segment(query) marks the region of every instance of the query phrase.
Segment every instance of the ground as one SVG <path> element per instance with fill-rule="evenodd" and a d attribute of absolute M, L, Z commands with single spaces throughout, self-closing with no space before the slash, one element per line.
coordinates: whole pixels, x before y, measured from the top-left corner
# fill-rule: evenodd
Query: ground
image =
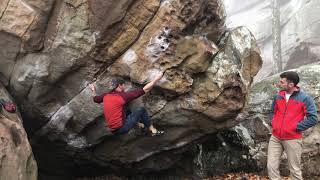
<path fill-rule="evenodd" d="M 229 173 L 222 176 L 216 176 L 204 179 L 205 180 L 268 180 L 270 179 L 266 176 L 261 176 L 256 174 L 250 173 Z M 289 180 L 289 178 L 285 177 L 281 180 Z"/>
<path fill-rule="evenodd" d="M 270 179 L 266 176 L 261 176 L 256 174 L 250 173 L 229 173 L 221 176 L 215 176 L 208 178 L 202 179 L 205 180 L 268 180 Z M 162 180 L 166 179 L 173 180 L 201 180 L 199 179 L 194 177 L 188 178 L 166 177 L 168 178 L 160 177 L 151 177 L 153 178 L 147 177 L 143 177 L 145 178 L 140 177 L 139 180 L 142 179 L 147 179 L 152 180 L 150 179 L 158 180 Z M 113 176 L 104 176 L 106 177 L 94 178 L 93 179 L 91 178 L 89 179 L 85 178 L 77 179 L 80 180 L 124 180 L 135 179 L 134 177 L 128 178 L 124 178 Z M 281 179 L 284 180 L 289 180 L 288 176 Z"/>

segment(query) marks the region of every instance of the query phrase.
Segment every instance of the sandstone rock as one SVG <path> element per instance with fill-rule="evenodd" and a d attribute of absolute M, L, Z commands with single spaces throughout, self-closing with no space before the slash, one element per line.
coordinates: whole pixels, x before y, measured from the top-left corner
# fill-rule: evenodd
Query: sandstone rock
<path fill-rule="evenodd" d="M 21 42 L 19 38 L 5 32 L 0 31 L 0 39 L 1 37 L 0 47 L 2 47 L 0 50 L 0 82 L 7 86 L 8 84 L 9 79 L 14 67 L 16 58 L 20 50 L 20 46 Z"/>
<path fill-rule="evenodd" d="M 28 28 L 36 18 L 36 14 L 33 8 L 31 7 L 27 4 L 21 1 L 12 0 L 8 0 L 6 5 L 4 1 L 5 8 L 4 9 L 2 13 L 0 24 L 1 30 L 17 35 L 19 37 L 23 37 L 23 35 L 27 32 Z M 18 21 L 16 20 L 17 16 L 18 17 L 22 18 Z"/>
<path fill-rule="evenodd" d="M 160 85 L 161 87 L 178 93 L 185 93 L 190 90 L 193 81 L 191 77 L 192 72 L 187 73 L 180 70 L 181 64 L 188 60 L 189 56 L 185 54 L 181 56 L 183 45 L 187 39 L 191 37 L 181 35 L 182 32 L 187 29 L 196 22 L 201 19 L 207 20 L 216 14 L 213 12 L 208 12 L 210 16 L 206 16 L 207 10 L 206 6 L 209 5 L 203 1 L 197 3 L 190 1 L 186 2 L 170 1 L 164 1 L 161 5 L 157 13 L 145 29 L 139 38 L 124 55 L 117 60 L 109 69 L 112 74 L 117 75 L 128 76 L 134 82 L 143 83 L 151 79 L 159 71 L 167 71 L 164 78 L 169 80 Z M 208 62 L 203 65 L 201 72 L 208 66 Z M 197 58 L 198 64 L 201 64 L 202 59 L 199 62 Z M 199 46 L 202 46 L 197 39 Z M 217 34 L 218 38 L 221 34 Z M 181 43 L 180 47 L 176 47 Z M 181 69 L 185 69 L 183 66 Z"/>
<path fill-rule="evenodd" d="M 1 106 L 0 113 L 0 175 L 0 179 L 9 180 L 37 180 L 37 164 L 34 159 L 31 147 L 28 141 L 27 134 L 23 128 L 21 116 L 20 116 L 19 112 L 15 113 L 7 113 Z M 7 92 L 0 82 L 0 98 L 12 102 L 12 100 Z"/>
<path fill-rule="evenodd" d="M 0 29 L 16 36 L 20 37 L 23 43 L 23 49 L 26 51 L 32 51 L 39 50 L 43 47 L 44 33 L 45 32 L 48 19 L 48 15 L 49 15 L 55 1 L 49 0 L 42 1 L 38 0 L 19 1 L 15 0 L 11 0 L 3 2 L 4 6 L 5 7 L 0 18 Z"/>
<path fill-rule="evenodd" d="M 205 72 L 208 68 L 211 62 L 207 60 L 210 59 L 212 54 L 216 54 L 219 50 L 217 46 L 215 46 L 212 42 L 212 44 L 204 37 L 187 37 L 183 39 L 177 44 L 177 49 L 175 55 L 176 56 L 181 59 L 185 59 L 184 60 L 181 66 L 181 67 L 186 73 L 191 74 Z"/>
<path fill-rule="evenodd" d="M 43 46 L 44 33 L 48 19 L 49 14 L 55 1 L 50 0 L 46 1 L 33 0 L 25 1 L 10 0 L 6 1 L 0 1 L 0 32 L 2 41 L 0 45 L 2 50 L 1 55 L 1 67 L 4 68 L 1 72 L 4 80 L 9 81 L 17 55 L 26 51 L 33 51 L 40 50 Z"/>
<path fill-rule="evenodd" d="M 62 105 L 66 103 L 82 90 L 86 86 L 96 70 L 93 69 L 95 66 L 89 58 L 83 58 L 94 48 L 95 42 L 95 38 L 94 33 L 89 30 L 87 11 L 87 5 L 81 1 L 77 2 L 63 3 L 58 14 L 59 19 L 54 36 L 50 36 L 47 40 L 46 47 L 42 52 L 30 53 L 18 60 L 16 68 L 13 70 L 11 79 L 12 79 L 11 87 L 18 102 L 21 102 L 22 106 L 28 117 L 32 119 L 31 126 L 37 127 L 43 125 Z M 60 91 L 64 95 L 59 98 L 56 97 L 56 93 Z M 29 107 L 32 103 L 33 108 Z M 92 70 L 92 74 L 88 73 Z M 25 101 L 26 96 L 28 100 Z"/>
<path fill-rule="evenodd" d="M 196 110 L 214 119 L 226 118 L 228 113 L 230 116 L 232 113 L 242 109 L 245 101 L 244 96 L 238 96 L 237 98 L 236 92 L 243 92 L 239 94 L 246 94 L 249 88 L 249 84 L 251 84 L 252 79 L 262 65 L 258 49 L 255 43 L 255 39 L 246 28 L 242 27 L 233 30 L 228 34 L 226 36 L 225 45 L 222 51 L 217 54 L 206 73 L 206 78 L 201 78 L 199 84 L 195 84 L 192 94 L 193 98 L 187 98 L 186 103 L 189 105 L 183 105 L 184 108 Z M 223 98 L 230 98 L 230 102 Z M 191 105 L 196 102 L 200 105 Z M 217 100 L 219 96 L 224 99 Z M 217 99 L 216 106 L 214 103 Z M 231 99 L 235 98 L 235 102 Z M 188 101 L 192 102 L 194 103 L 189 103 Z"/>
<path fill-rule="evenodd" d="M 259 52 L 256 48 L 254 40 L 249 31 L 242 27 L 234 30 L 226 37 L 225 44 L 222 48 L 226 50 L 237 45 L 238 40 L 245 38 L 248 43 L 242 50 L 230 52 L 222 50 L 221 55 L 218 54 L 209 68 L 214 65 L 214 62 L 225 61 L 229 61 L 229 66 L 218 65 L 221 69 L 220 75 L 222 93 L 215 96 L 205 95 L 213 105 L 212 107 L 204 106 L 209 109 L 206 113 L 199 111 L 197 106 L 183 106 L 182 103 L 195 93 L 199 86 L 195 86 L 195 92 L 191 91 L 189 95 L 181 96 L 175 100 L 169 102 L 163 101 L 163 103 L 156 104 L 160 108 L 150 109 L 156 113 L 153 117 L 161 127 L 165 128 L 166 132 L 165 136 L 156 139 L 148 138 L 137 138 L 134 130 L 127 135 L 116 137 L 106 137 L 104 141 L 95 146 L 93 154 L 94 160 L 99 166 L 113 167 L 115 173 L 119 171 L 116 166 L 111 166 L 110 161 L 124 165 L 122 167 L 129 171 L 133 168 L 139 171 L 146 172 L 145 167 L 159 171 L 167 168 L 174 164 L 181 159 L 181 148 L 203 136 L 203 133 L 212 133 L 220 129 L 231 127 L 239 122 L 231 121 L 243 107 L 245 102 L 245 95 L 239 95 L 243 87 L 243 93 L 248 91 L 248 86 L 261 64 L 261 59 L 257 56 L 248 56 Z M 251 74 L 246 74 L 241 63 L 251 63 L 252 67 L 257 67 L 251 69 Z M 224 76 L 234 73 L 238 74 L 240 78 L 229 78 L 234 80 L 225 85 L 228 81 L 223 80 Z M 143 102 L 147 102 L 153 99 L 154 95 L 143 97 Z M 207 77 L 207 81 L 211 82 L 213 78 L 220 78 L 211 72 L 211 76 Z M 169 154 L 161 155 L 164 149 L 175 153 Z M 193 98 L 194 104 L 201 99 Z M 241 79 L 241 76 L 248 76 L 247 83 L 245 78 Z M 198 78 L 195 79 L 199 81 L 206 78 Z M 100 81 L 97 81 L 101 84 L 107 84 Z M 220 112 L 215 114 L 209 111 Z M 232 70 L 230 66 L 236 66 Z M 83 138 L 88 139 L 87 134 Z M 219 89 L 218 84 L 215 88 Z M 199 109 L 204 108 L 200 105 Z M 214 91 L 214 88 L 208 89 Z M 93 158 L 90 156 L 84 158 Z M 226 90 L 223 88 L 231 88 Z M 117 149 L 116 153 L 113 149 Z M 233 105 L 236 108 L 232 109 Z"/>
<path fill-rule="evenodd" d="M 98 35 L 98 43 L 104 48 L 96 50 L 93 57 L 97 60 L 103 61 L 109 63 L 111 63 L 128 49 L 139 37 L 143 29 L 149 22 L 153 17 L 157 10 L 159 6 L 159 1 L 155 0 L 147 0 L 131 1 L 128 0 L 124 1 L 118 1 L 117 3 L 111 2 L 113 3 L 103 2 L 102 4 L 98 1 L 90 1 L 91 12 L 90 19 L 90 23 L 94 31 L 96 31 Z M 100 7 L 110 8 L 111 11 L 100 10 Z M 108 21 L 106 21 L 105 17 L 108 17 Z"/>
<path fill-rule="evenodd" d="M 92 29 L 97 30 L 101 31 L 99 32 L 104 32 L 105 29 L 120 21 L 124 17 L 129 5 L 132 3 L 132 0 L 123 0 L 115 2 L 106 1 L 100 0 L 102 1 L 97 1 L 89 0 L 88 2 L 90 10 L 90 17 L 89 15 L 90 22 Z M 105 10 L 108 9 L 108 11 Z"/>

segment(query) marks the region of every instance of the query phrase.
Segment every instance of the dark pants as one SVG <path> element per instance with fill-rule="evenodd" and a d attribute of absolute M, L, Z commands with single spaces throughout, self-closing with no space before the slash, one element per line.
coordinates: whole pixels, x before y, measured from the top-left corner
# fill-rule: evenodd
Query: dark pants
<path fill-rule="evenodd" d="M 144 124 L 145 128 L 149 128 L 151 124 L 150 118 L 145 108 L 141 107 L 140 107 L 127 116 L 125 120 L 124 125 L 120 128 L 114 131 L 113 134 L 115 135 L 119 135 L 127 133 L 131 129 L 139 122 L 143 124 Z"/>

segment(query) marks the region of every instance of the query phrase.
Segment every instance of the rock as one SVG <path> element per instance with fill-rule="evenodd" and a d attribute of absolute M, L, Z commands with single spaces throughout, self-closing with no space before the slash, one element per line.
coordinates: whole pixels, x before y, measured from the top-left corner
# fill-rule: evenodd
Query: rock
<path fill-rule="evenodd" d="M 91 29 L 98 34 L 98 44 L 104 47 L 101 49 L 97 49 L 94 54 L 93 58 L 97 60 L 106 62 L 110 64 L 117 58 L 125 52 L 140 36 L 141 32 L 153 17 L 158 9 L 160 4 L 158 0 L 142 0 L 138 1 L 126 0 L 111 3 L 103 1 L 103 4 L 99 1 L 89 1 L 91 9 L 90 20 L 91 27 L 96 29 Z M 99 10 L 100 8 L 104 6 L 112 11 Z M 105 17 L 108 17 L 108 21 L 106 21 Z"/>
<path fill-rule="evenodd" d="M 238 133 L 243 137 L 245 136 L 244 142 L 252 142 L 246 145 L 250 148 L 251 154 L 256 160 L 258 165 L 262 170 L 266 170 L 266 163 L 267 147 L 271 131 L 270 122 L 268 115 L 270 113 L 272 98 L 276 92 L 276 85 L 279 79 L 279 74 L 276 74 L 258 83 L 254 84 L 251 90 L 248 110 L 249 112 L 249 118 L 240 125 L 244 131 Z M 319 125 L 317 125 L 304 132 L 302 162 L 304 178 L 311 177 L 319 177 L 320 169 L 313 164 L 319 163 L 319 151 L 318 151 L 320 139 L 320 129 Z M 317 64 L 303 66 L 295 70 L 300 76 L 300 81 L 299 86 L 314 98 L 317 105 L 318 113 L 319 111 L 319 92 L 320 86 L 319 75 L 320 63 L 315 63 Z M 281 166 L 281 171 L 284 173 L 288 173 L 287 166 Z M 243 132 L 248 132 L 246 136 Z M 283 159 L 286 159 L 284 155 Z"/>
<path fill-rule="evenodd" d="M 203 99 L 196 93 L 199 86 L 195 86 L 194 90 L 190 91 L 188 94 L 166 103 L 160 111 L 153 116 L 153 117 L 161 127 L 165 127 L 166 134 L 162 137 L 155 139 L 141 138 L 135 139 L 134 133 L 127 136 L 122 136 L 116 139 L 109 138 L 105 141 L 96 146 L 94 153 L 96 157 L 102 158 L 96 161 L 102 164 L 102 159 L 112 160 L 127 165 L 135 162 L 134 169 L 145 171 L 144 166 L 158 171 L 169 167 L 178 161 L 181 153 L 180 149 L 197 139 L 203 137 L 203 133 L 213 133 L 220 129 L 228 128 L 238 123 L 232 120 L 236 113 L 241 111 L 245 103 L 245 94 L 252 79 L 261 64 L 261 60 L 258 55 L 259 51 L 256 48 L 254 38 L 247 29 L 241 27 L 230 32 L 225 41 L 226 42 L 222 48 L 226 50 L 238 48 L 232 48 L 237 45 L 238 40 L 245 38 L 244 42 L 250 42 L 247 44 L 243 44 L 243 48 L 232 52 L 226 51 L 221 51 L 214 59 L 209 69 L 214 65 L 222 69 L 214 74 L 212 72 L 205 78 L 197 78 L 201 83 L 203 79 L 209 82 L 215 81 L 215 78 L 221 82 L 220 86 L 215 87 L 222 93 L 213 96 L 207 94 L 203 95 Z M 246 67 L 246 63 L 251 63 L 252 67 L 256 67 L 257 69 L 252 68 L 251 74 L 246 74 L 242 67 Z M 160 153 L 162 148 L 174 152 L 175 159 L 172 155 L 165 154 L 163 157 Z M 224 61 L 229 61 L 229 66 L 218 65 Z M 230 75 L 234 82 L 222 79 Z M 216 89 L 208 89 L 202 93 L 210 93 Z M 153 96 L 151 95 L 143 98 L 145 102 Z M 117 148 L 117 152 L 111 151 Z M 155 160 L 157 163 L 150 163 Z M 202 110 L 207 108 L 207 112 Z M 235 78 L 236 74 L 239 78 Z M 211 104 L 210 108 L 207 104 Z M 206 102 L 206 97 L 209 97 Z M 242 79 L 241 77 L 247 77 Z"/>
<path fill-rule="evenodd" d="M 48 17 L 55 1 L 49 0 L 42 1 L 40 0 L 31 0 L 25 1 L 10 0 L 3 2 L 5 8 L 2 11 L 0 18 L 0 30 L 7 32 L 16 36 L 20 37 L 22 41 L 22 48 L 26 51 L 34 51 L 39 50 L 43 47 L 44 33 L 46 29 L 46 24 L 48 20 Z"/>
<path fill-rule="evenodd" d="M 132 3 L 132 0 L 123 0 L 115 2 L 106 1 L 100 0 L 102 1 L 97 1 L 89 0 L 88 2 L 90 10 L 90 17 L 89 15 L 90 25 L 93 30 L 97 30 L 101 32 L 104 32 L 106 28 L 109 28 L 114 24 L 120 21 L 125 15 L 127 11 L 127 10 Z M 105 10 L 108 9 L 108 11 Z"/>
<path fill-rule="evenodd" d="M 247 29 L 242 27 L 233 30 L 225 36 L 226 38 L 223 43 L 225 43 L 223 50 L 218 53 L 203 77 L 194 82 L 194 88 L 181 103 L 182 109 L 194 110 L 203 114 L 216 121 L 230 117 L 241 111 L 245 103 L 245 94 L 247 93 L 253 78 L 260 68 L 262 66 L 258 48 L 255 43 L 255 39 Z"/>
<path fill-rule="evenodd" d="M 0 50 L 0 80 L 4 85 L 8 86 L 9 77 L 10 77 L 13 70 L 15 64 L 16 58 L 20 50 L 21 40 L 17 37 L 8 33 L 0 31 L 0 39 L 1 37 L 0 47 L 2 47 Z"/>
<path fill-rule="evenodd" d="M 32 23 L 36 17 L 36 14 L 33 8 L 29 6 L 29 4 L 19 1 L 13 0 L 10 0 L 3 2 L 4 7 L 2 11 L 2 14 L 0 24 L 1 30 L 9 33 L 14 34 L 19 37 L 23 37 L 26 31 L 27 33 L 28 28 Z M 18 17 L 22 18 L 19 21 L 15 20 Z"/>
<path fill-rule="evenodd" d="M 216 54 L 219 50 L 218 47 L 213 44 L 209 44 L 211 43 L 204 37 L 185 37 L 187 38 L 181 40 L 181 42 L 178 42 L 177 49 L 175 54 L 178 58 L 185 59 L 184 63 L 180 67 L 186 72 L 190 74 L 205 72 L 208 68 L 211 62 L 207 60 L 210 59 L 210 58 L 212 54 Z M 202 47 L 204 46 L 205 48 Z"/>
<path fill-rule="evenodd" d="M 4 36 L 5 44 L 0 43 L 0 55 L 4 55 L 0 62 L 1 78 L 5 82 L 18 104 L 25 122 L 25 127 L 29 134 L 38 164 L 41 170 L 39 178 L 47 175 L 68 177 L 93 175 L 97 173 L 121 173 L 134 174 L 138 172 L 145 173 L 164 170 L 169 168 L 182 159 L 183 154 L 193 142 L 219 130 L 232 127 L 242 121 L 239 115 L 245 107 L 250 86 L 262 63 L 255 39 L 248 29 L 241 27 L 227 30 L 225 26 L 225 13 L 223 3 L 219 0 L 182 1 L 174 0 L 169 1 L 147 0 L 122 0 L 115 2 L 86 0 L 26 1 L 2 1 L 0 12 L 0 36 Z M 110 91 L 109 83 L 116 75 L 125 78 L 128 89 L 141 87 L 161 71 L 165 75 L 150 93 L 129 104 L 133 109 L 142 106 L 146 107 L 155 125 L 166 131 L 166 135 L 156 139 L 139 135 L 139 130 L 135 129 L 122 136 L 114 137 L 107 131 L 101 104 L 94 104 L 88 84 L 95 83 L 99 93 Z"/>
<path fill-rule="evenodd" d="M 34 159 L 31 147 L 28 141 L 27 135 L 24 129 L 22 124 L 22 120 L 19 112 L 13 113 L 6 112 L 1 105 L 0 114 L 0 175 L 0 179 L 11 180 L 37 180 L 37 164 Z M 13 102 L 10 96 L 1 83 L 0 84 L 0 98 L 8 101 Z"/>
<path fill-rule="evenodd" d="M 83 58 L 94 48 L 95 42 L 94 34 L 89 30 L 88 18 L 86 13 L 87 5 L 79 2 L 63 3 L 59 12 L 57 17 L 62 18 L 58 22 L 54 38 L 48 36 L 45 48 L 42 52 L 30 53 L 20 58 L 15 69 L 13 70 L 10 84 L 13 94 L 22 105 L 23 110 L 31 120 L 30 122 L 33 129 L 43 125 L 61 106 L 69 101 L 83 89 L 92 78 L 95 71 L 92 67 L 96 66 L 90 61 L 86 61 L 91 58 Z M 61 92 L 63 96 L 56 98 L 57 92 Z M 24 97 L 28 98 L 27 102 Z M 31 103 L 33 108 L 30 108 Z"/>
<path fill-rule="evenodd" d="M 289 0 L 285 1 L 281 1 L 280 5 L 281 27 L 281 35 L 282 43 L 281 41 L 282 54 L 283 68 L 286 69 L 298 68 L 302 65 L 308 64 L 319 61 L 319 23 L 314 23 L 320 20 L 318 15 L 319 9 L 319 1 L 313 0 L 300 0 L 302 1 Z M 261 49 L 261 55 L 265 65 L 263 67 L 256 77 L 257 81 L 261 80 L 270 75 L 273 71 L 275 62 L 273 61 L 272 50 L 272 16 L 271 1 L 265 0 L 261 1 L 257 0 L 247 0 L 240 4 L 235 0 L 225 0 L 227 17 L 226 21 L 227 27 L 246 26 L 255 36 Z M 246 18 L 248 17 L 256 17 L 254 18 Z"/>
<path fill-rule="evenodd" d="M 214 3 L 206 3 L 203 1 L 195 3 L 190 1 L 186 2 L 170 1 L 164 1 L 161 5 L 157 13 L 145 29 L 138 40 L 131 46 L 129 50 L 114 63 L 108 70 L 114 75 L 128 76 L 134 82 L 143 83 L 152 79 L 158 71 L 166 72 L 163 78 L 169 80 L 159 85 L 161 87 L 180 94 L 189 91 L 193 81 L 191 77 L 192 72 L 187 73 L 179 69 L 180 64 L 187 62 L 188 63 L 193 60 L 188 60 L 189 56 L 183 53 L 182 48 L 186 45 L 187 41 L 191 42 L 193 40 L 183 40 L 191 37 L 180 35 L 184 30 L 189 28 L 195 22 L 201 19 L 208 19 L 215 15 L 211 11 L 207 17 L 207 9 L 210 8 L 214 9 Z M 203 37 L 201 41 L 193 38 L 200 47 L 202 42 L 202 44 L 206 43 Z M 204 70 L 208 64 L 208 62 L 202 65 Z M 202 60 L 198 61 L 199 66 L 203 60 Z M 200 55 L 207 52 L 200 52 L 199 57 Z M 181 52 L 185 55 L 180 56 Z M 216 35 L 219 37 L 221 33 Z M 210 53 L 215 53 L 214 51 Z M 192 58 L 197 58 L 196 56 Z"/>

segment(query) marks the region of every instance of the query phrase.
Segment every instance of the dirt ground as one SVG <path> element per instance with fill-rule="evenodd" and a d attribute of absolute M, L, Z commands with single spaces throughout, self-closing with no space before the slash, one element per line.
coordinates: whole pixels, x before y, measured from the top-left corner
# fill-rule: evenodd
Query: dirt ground
<path fill-rule="evenodd" d="M 250 173 L 231 173 L 221 176 L 216 176 L 204 179 L 205 180 L 268 180 L 270 179 L 266 176 L 260 176 L 256 174 Z M 291 179 L 287 177 L 283 177 L 282 180 L 289 180 Z"/>

